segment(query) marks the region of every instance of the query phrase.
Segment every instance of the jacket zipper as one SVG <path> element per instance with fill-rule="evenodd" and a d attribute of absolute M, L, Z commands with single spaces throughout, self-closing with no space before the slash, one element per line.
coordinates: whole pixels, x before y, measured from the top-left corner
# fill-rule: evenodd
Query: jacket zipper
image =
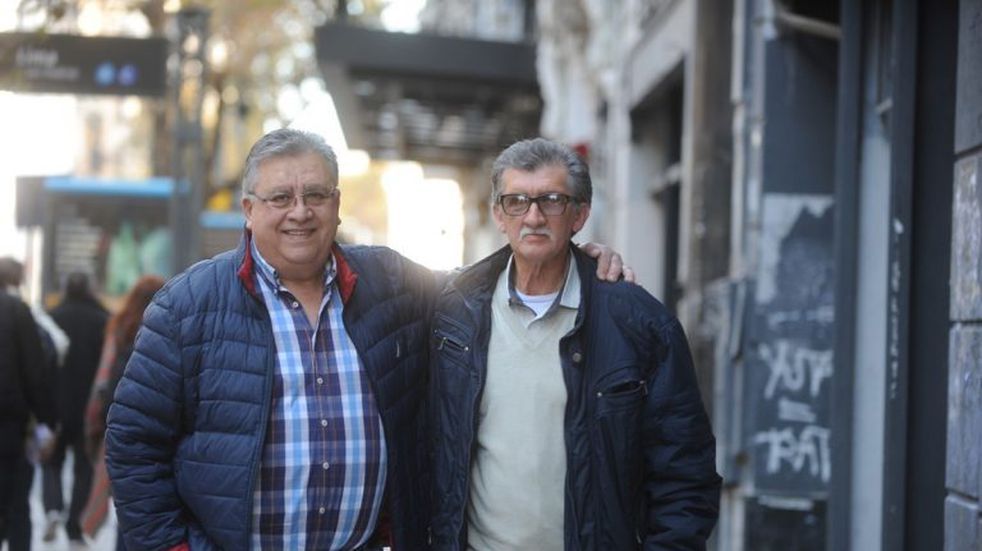
<path fill-rule="evenodd" d="M 487 342 L 490 336 L 490 324 L 482 322 L 489 327 L 481 327 L 488 330 L 478 334 L 486 335 L 482 354 L 478 354 L 474 356 L 478 380 L 477 391 L 472 398 L 472 412 L 470 440 L 466 464 L 468 471 L 464 473 L 465 485 L 463 509 L 460 513 L 456 530 L 458 547 L 463 539 L 464 519 L 470 496 L 470 488 L 469 481 L 474 459 L 474 451 L 476 447 L 476 436 L 478 425 L 478 418 L 480 403 L 480 398 L 483 394 L 486 375 Z M 470 351 L 468 347 L 444 335 L 437 349 L 441 349 L 448 343 L 466 352 Z M 486 315 L 490 319 L 490 311 L 488 306 Z"/>
<path fill-rule="evenodd" d="M 462 352 L 469 352 L 470 347 L 459 342 L 447 335 L 440 335 L 440 342 L 437 347 L 437 350 L 442 350 L 445 348 L 452 348 Z"/>
<path fill-rule="evenodd" d="M 578 542 L 579 540 L 580 521 L 577 512 L 576 501 L 571 487 L 570 476 L 571 468 L 575 467 L 569 448 L 567 446 L 566 453 L 567 470 L 564 483 L 565 489 L 565 500 L 568 505 L 573 526 L 564 528 L 564 547 L 568 547 L 571 539 Z M 567 388 L 567 402 L 564 415 L 564 438 L 570 442 L 569 434 L 570 396 L 569 376 L 567 370 L 573 368 L 564 365 L 563 370 L 564 383 Z M 564 338 L 571 336 L 578 329 L 575 327 Z M 561 354 L 561 364 L 565 362 Z"/>
<path fill-rule="evenodd" d="M 564 383 L 567 389 L 567 401 L 564 414 L 564 425 L 563 429 L 565 441 L 571 441 L 571 435 L 569 418 L 571 406 L 571 388 L 569 371 L 573 369 L 584 369 L 585 357 L 579 367 L 570 365 L 569 360 L 563 357 L 564 343 L 572 343 L 564 349 L 569 350 L 573 343 L 577 342 L 576 337 L 579 333 L 583 325 L 584 310 L 580 309 L 577 314 L 573 328 L 559 340 L 561 363 Z M 571 486 L 570 476 L 571 468 L 575 466 L 568 446 L 566 452 L 567 471 L 565 478 L 565 500 L 568 505 L 574 527 L 564 527 L 564 546 L 568 548 L 572 540 L 578 544 L 580 540 L 580 533 L 581 525 L 577 510 L 577 505 Z M 584 374 L 580 373 L 580 387 L 582 387 Z M 573 388 L 574 397 L 580 388 Z"/>

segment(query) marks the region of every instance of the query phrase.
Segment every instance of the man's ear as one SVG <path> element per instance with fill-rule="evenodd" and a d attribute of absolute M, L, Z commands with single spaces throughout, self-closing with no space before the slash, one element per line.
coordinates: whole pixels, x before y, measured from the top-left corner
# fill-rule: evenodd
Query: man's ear
<path fill-rule="evenodd" d="M 577 205 L 577 212 L 572 229 L 574 234 L 581 230 L 584 226 L 589 216 L 591 204 L 587 203 Z"/>
<path fill-rule="evenodd" d="M 246 219 L 246 228 L 252 230 L 252 211 L 254 204 L 252 200 L 245 193 L 241 200 L 242 211 Z"/>
<path fill-rule="evenodd" d="M 340 215 L 339 216 L 340 209 L 341 191 L 340 187 L 335 189 L 336 196 L 334 199 L 333 208 L 334 212 L 332 213 L 337 221 L 337 225 L 339 226 L 341 222 Z"/>

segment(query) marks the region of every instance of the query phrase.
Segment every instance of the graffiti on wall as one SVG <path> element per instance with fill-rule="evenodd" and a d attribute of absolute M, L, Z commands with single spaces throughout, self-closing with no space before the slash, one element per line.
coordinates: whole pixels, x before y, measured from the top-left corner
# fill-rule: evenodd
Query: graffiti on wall
<path fill-rule="evenodd" d="M 765 193 L 762 214 L 763 227 L 760 248 L 760 275 L 757 281 L 749 333 L 748 362 L 748 395 L 751 413 L 748 425 L 749 446 L 753 451 L 755 485 L 759 491 L 812 496 L 821 495 L 827 490 L 832 470 L 830 446 L 830 387 L 833 374 L 832 327 L 834 316 L 832 229 L 832 198 L 825 196 Z"/>

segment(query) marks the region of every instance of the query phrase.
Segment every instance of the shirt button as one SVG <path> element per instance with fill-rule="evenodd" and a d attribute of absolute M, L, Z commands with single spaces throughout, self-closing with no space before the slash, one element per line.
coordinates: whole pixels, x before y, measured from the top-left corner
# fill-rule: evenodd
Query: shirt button
<path fill-rule="evenodd" d="M 322 377 L 318 377 L 316 380 L 317 384 L 323 384 L 323 382 L 324 382 Z"/>
<path fill-rule="evenodd" d="M 320 507 L 319 510 L 319 514 L 323 515 L 324 514 L 326 513 L 326 509 L 324 507 Z"/>
<path fill-rule="evenodd" d="M 321 421 L 321 425 L 322 427 L 326 427 L 328 423 L 329 422 L 325 419 L 322 419 Z"/>
<path fill-rule="evenodd" d="M 581 362 L 583 358 L 581 353 L 577 351 L 572 354 L 572 361 L 575 363 L 579 363 Z"/>
<path fill-rule="evenodd" d="M 293 301 L 292 303 L 292 307 L 295 309 L 299 307 L 299 305 L 298 301 Z"/>
<path fill-rule="evenodd" d="M 326 461 L 322 463 L 322 467 L 324 470 L 328 470 L 330 468 L 330 464 Z"/>

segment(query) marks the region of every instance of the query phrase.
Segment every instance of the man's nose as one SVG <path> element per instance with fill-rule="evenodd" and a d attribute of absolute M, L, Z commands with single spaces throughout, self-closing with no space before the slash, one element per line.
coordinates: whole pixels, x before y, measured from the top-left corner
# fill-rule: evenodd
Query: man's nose
<path fill-rule="evenodd" d="M 288 214 L 294 218 L 306 218 L 312 215 L 312 209 L 306 205 L 304 198 L 302 194 L 298 194 L 294 198 L 292 205 L 288 208 Z"/>
<path fill-rule="evenodd" d="M 538 226 L 545 223 L 546 219 L 539 206 L 538 202 L 532 202 L 524 218 L 524 222 L 528 225 Z"/>

